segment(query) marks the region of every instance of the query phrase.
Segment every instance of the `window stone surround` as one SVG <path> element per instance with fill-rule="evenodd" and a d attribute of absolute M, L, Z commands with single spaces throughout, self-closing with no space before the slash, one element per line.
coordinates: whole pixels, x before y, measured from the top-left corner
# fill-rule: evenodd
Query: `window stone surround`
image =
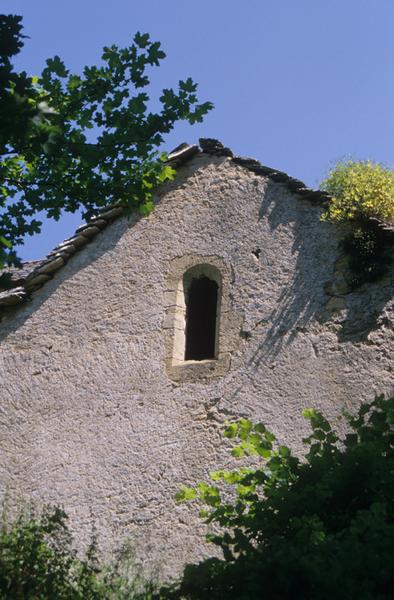
<path fill-rule="evenodd" d="M 230 290 L 232 283 L 232 269 L 221 257 L 213 255 L 206 256 L 194 254 L 189 254 L 181 257 L 177 257 L 170 261 L 166 289 L 164 296 L 165 316 L 163 326 L 166 350 L 166 368 L 168 377 L 173 381 L 184 382 L 203 381 L 222 376 L 229 370 L 231 361 L 231 353 L 237 348 L 240 341 L 240 332 L 243 318 L 232 310 L 230 299 Z M 185 294 L 192 278 L 204 275 L 215 281 L 218 285 L 218 302 L 216 328 L 215 359 L 203 360 L 184 360 L 186 312 Z"/>

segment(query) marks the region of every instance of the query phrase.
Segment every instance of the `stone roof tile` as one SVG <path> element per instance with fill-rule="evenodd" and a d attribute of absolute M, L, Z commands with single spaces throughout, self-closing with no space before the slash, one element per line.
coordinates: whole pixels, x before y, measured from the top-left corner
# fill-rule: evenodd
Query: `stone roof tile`
<path fill-rule="evenodd" d="M 120 206 L 108 206 L 88 222 L 80 226 L 72 236 L 57 246 L 42 260 L 26 262 L 19 268 L 7 268 L 0 272 L 0 306 L 9 307 L 29 299 L 29 294 L 45 284 L 53 274 L 63 267 L 71 256 L 87 244 L 112 222 L 124 213 L 124 208 Z M 233 163 L 288 187 L 288 189 L 313 203 L 326 204 L 331 197 L 324 191 L 310 189 L 301 181 L 283 172 L 264 165 L 252 158 L 234 156 L 233 152 L 219 141 L 212 138 L 201 138 L 198 145 L 182 144 L 169 153 L 167 163 L 174 168 L 178 168 L 192 159 L 195 155 L 203 153 L 207 155 L 228 157 Z M 394 232 L 394 224 L 378 223 L 387 231 Z"/>

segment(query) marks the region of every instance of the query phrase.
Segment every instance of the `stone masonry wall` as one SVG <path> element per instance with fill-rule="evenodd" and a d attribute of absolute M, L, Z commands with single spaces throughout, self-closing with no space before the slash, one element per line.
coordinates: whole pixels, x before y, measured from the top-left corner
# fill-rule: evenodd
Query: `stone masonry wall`
<path fill-rule="evenodd" d="M 102 550 L 109 551 L 129 535 L 133 537 L 140 559 L 148 565 L 159 563 L 163 577 L 178 572 L 184 562 L 197 559 L 208 552 L 202 540 L 204 531 L 193 505 L 177 506 L 173 498 L 180 485 L 205 478 L 210 469 L 230 463 L 227 445 L 220 436 L 224 421 L 241 415 L 264 421 L 282 441 L 301 451 L 300 440 L 307 430 L 300 413 L 307 405 L 322 409 L 331 418 L 378 392 L 394 392 L 393 353 L 393 271 L 382 281 L 351 293 L 346 285 L 346 263 L 339 246 L 341 232 L 329 224 L 320 222 L 321 209 L 287 190 L 285 186 L 256 175 L 222 157 L 198 156 L 180 170 L 176 181 L 163 188 L 157 209 L 146 219 L 121 218 L 76 255 L 26 304 L 14 310 L 0 326 L 0 377 L 2 393 L 0 412 L 0 485 L 9 505 L 24 500 L 64 505 L 81 545 L 87 544 L 95 528 Z M 186 376 L 174 376 L 169 365 L 171 350 L 171 277 L 175 266 L 206 260 L 224 271 L 219 353 L 224 348 L 220 369 L 210 374 L 206 369 L 186 369 Z"/>

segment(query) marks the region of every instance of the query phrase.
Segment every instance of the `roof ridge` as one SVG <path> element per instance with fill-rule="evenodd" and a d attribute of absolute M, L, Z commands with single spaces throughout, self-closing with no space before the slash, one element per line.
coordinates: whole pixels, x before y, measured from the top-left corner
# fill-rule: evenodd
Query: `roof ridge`
<path fill-rule="evenodd" d="M 230 148 L 224 146 L 220 141 L 213 138 L 199 138 L 199 146 L 195 145 L 182 144 L 169 153 L 167 163 L 175 168 L 183 165 L 190 160 L 190 158 L 200 152 L 214 156 L 220 156 L 229 157 L 232 162 L 241 166 L 257 174 L 268 178 L 278 183 L 286 184 L 290 191 L 295 192 L 313 202 L 325 204 L 329 201 L 331 197 L 327 192 L 310 188 L 302 181 L 293 177 L 282 171 L 264 165 L 254 158 L 237 156 L 234 155 Z"/>
<path fill-rule="evenodd" d="M 41 261 L 26 261 L 23 266 L 36 262 L 40 263 L 24 278 L 15 279 L 16 287 L 0 292 L 0 307 L 10 307 L 28 300 L 31 293 L 42 287 L 59 270 L 67 263 L 68 259 L 95 238 L 99 233 L 124 213 L 126 207 L 118 204 L 108 206 L 87 222 L 78 227 L 73 235 L 59 244 Z M 331 197 L 327 192 L 310 188 L 300 180 L 290 176 L 285 172 L 263 165 L 254 158 L 235 156 L 230 148 L 226 147 L 219 141 L 213 138 L 199 138 L 199 146 L 185 143 L 179 145 L 168 154 L 167 164 L 176 168 L 180 167 L 192 159 L 195 155 L 204 153 L 212 156 L 227 157 L 232 162 L 256 174 L 268 178 L 277 183 L 284 184 L 291 191 L 313 203 L 326 205 Z M 375 219 L 383 229 L 394 233 L 394 227 Z M 16 275 L 18 270 L 13 270 Z M 8 271 L 12 276 L 12 271 Z"/>

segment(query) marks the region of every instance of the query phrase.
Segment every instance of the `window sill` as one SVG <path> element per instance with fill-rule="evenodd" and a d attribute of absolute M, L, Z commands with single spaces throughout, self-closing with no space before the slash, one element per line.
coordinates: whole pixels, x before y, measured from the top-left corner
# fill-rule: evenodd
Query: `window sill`
<path fill-rule="evenodd" d="M 168 375 L 172 380 L 186 383 L 187 382 L 191 382 L 205 380 L 222 376 L 227 372 L 230 366 L 230 353 L 219 355 L 219 359 L 196 360 L 178 361 L 176 362 L 171 360 L 170 364 L 167 365 L 167 371 Z"/>

